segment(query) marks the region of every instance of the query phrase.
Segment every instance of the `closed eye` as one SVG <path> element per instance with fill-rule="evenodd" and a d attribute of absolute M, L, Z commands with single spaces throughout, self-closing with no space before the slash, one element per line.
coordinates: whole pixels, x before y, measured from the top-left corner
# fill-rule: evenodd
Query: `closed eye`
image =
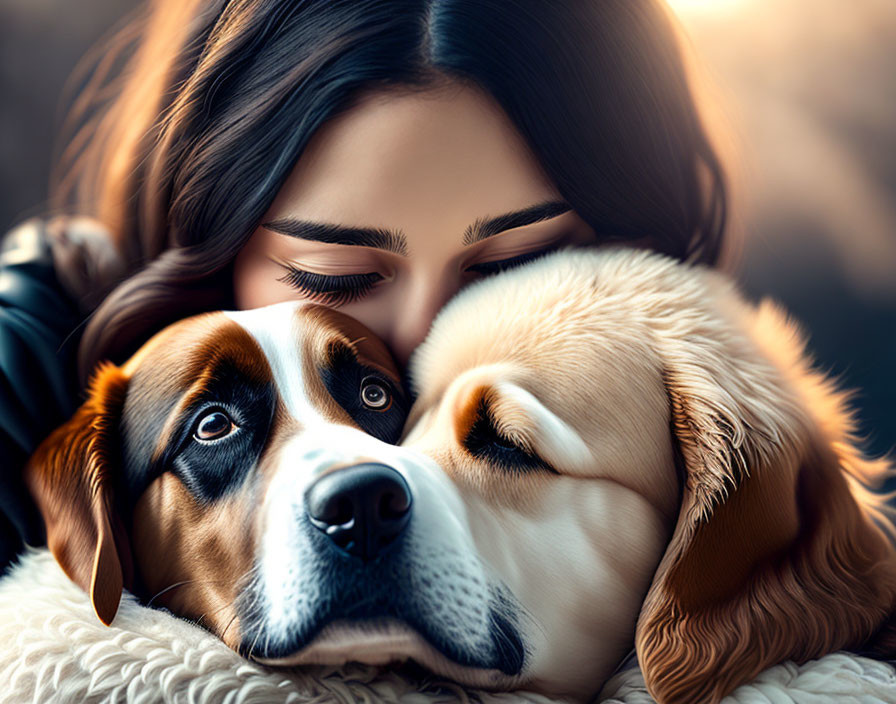
<path fill-rule="evenodd" d="M 328 306 L 340 306 L 357 300 L 368 294 L 384 277 L 376 272 L 345 275 L 327 275 L 306 271 L 285 262 L 278 263 L 286 272 L 276 280 L 287 284 L 302 294 L 307 298 Z M 466 270 L 484 275 L 492 275 L 527 263 L 554 251 L 559 247 L 555 245 L 509 258 L 470 265 Z"/>
<path fill-rule="evenodd" d="M 537 259 L 550 253 L 558 249 L 558 245 L 554 245 L 535 251 L 526 253 L 513 257 L 495 261 L 483 262 L 467 267 L 467 271 L 471 271 L 485 275 L 491 275 L 506 270 L 511 269 Z"/>
<path fill-rule="evenodd" d="M 348 303 L 364 296 L 384 277 L 377 272 L 334 276 L 305 271 L 286 263 L 279 263 L 287 272 L 277 280 L 287 284 L 314 301 L 330 306 L 336 306 Z"/>
<path fill-rule="evenodd" d="M 496 465 L 508 471 L 522 471 L 541 470 L 556 474 L 556 470 L 536 454 L 514 442 L 499 432 L 492 412 L 484 398 L 480 398 L 476 413 L 476 418 L 464 440 L 464 446 L 473 456 Z"/>

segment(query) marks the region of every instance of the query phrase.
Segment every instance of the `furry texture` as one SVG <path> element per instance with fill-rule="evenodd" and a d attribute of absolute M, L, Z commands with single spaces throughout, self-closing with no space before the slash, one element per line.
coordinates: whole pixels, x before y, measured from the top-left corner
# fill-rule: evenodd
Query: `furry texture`
<path fill-rule="evenodd" d="M 242 659 L 215 636 L 164 611 L 141 607 L 127 592 L 111 629 L 98 622 L 87 595 L 66 577 L 47 550 L 33 550 L 24 555 L 11 573 L 0 582 L 0 638 L 5 645 L 0 652 L 0 702 L 230 702 L 244 704 L 268 702 L 367 702 L 371 704 L 457 702 L 549 704 L 552 700 L 536 694 L 473 692 L 447 682 L 406 673 L 360 666 L 277 671 Z M 854 704 L 887 704 L 896 701 L 896 671 L 894 665 L 840 652 L 798 666 L 790 662 L 772 667 L 725 699 L 726 704 Z M 637 667 L 620 672 L 607 683 L 599 699 L 606 704 L 653 704 Z"/>
<path fill-rule="evenodd" d="M 647 251 L 601 249 L 560 251 L 507 273 L 475 282 L 442 309 L 410 367 L 421 409 L 437 405 L 441 392 L 469 369 L 498 362 L 517 365 L 548 382 L 526 388 L 583 437 L 602 468 L 626 466 L 625 482 L 649 464 L 634 465 L 612 450 L 614 437 L 641 438 L 658 425 L 649 394 L 638 397 L 640 382 L 660 376 L 671 417 L 662 429 L 671 428 L 683 464 L 682 496 L 673 532 L 640 609 L 635 640 L 638 659 L 652 696 L 665 704 L 715 703 L 774 664 L 789 660 L 804 663 L 839 650 L 867 650 L 881 627 L 887 632 L 871 653 L 896 658 L 896 552 L 891 541 L 894 512 L 888 495 L 873 493 L 895 474 L 888 461 L 866 459 L 859 450 L 847 394 L 837 390 L 834 382 L 813 370 L 797 327 L 774 304 L 753 305 L 741 296 L 729 278 L 705 268 L 687 266 Z M 620 393 L 607 369 L 631 385 L 631 394 Z M 495 316 L 495 300 L 519 315 Z M 591 409 L 613 408 L 613 412 L 588 416 Z M 626 432 L 613 436 L 621 418 Z M 640 398 L 635 408 L 623 405 L 631 398 Z M 622 365 L 642 359 L 640 367 Z"/>
<path fill-rule="evenodd" d="M 441 311 L 412 373 L 425 406 L 446 411 L 454 423 L 420 421 L 398 449 L 382 443 L 373 453 L 412 451 L 436 459 L 448 479 L 470 490 L 485 505 L 477 549 L 487 565 L 500 564 L 505 555 L 527 555 L 500 576 L 526 612 L 537 614 L 548 664 L 516 682 L 547 692 L 592 696 L 628 648 L 634 621 L 636 654 L 650 694 L 664 704 L 718 703 L 774 665 L 792 660 L 802 665 L 846 648 L 896 657 L 896 553 L 889 539 L 893 510 L 871 492 L 895 472 L 886 461 L 867 461 L 855 446 L 851 418 L 842 393 L 810 367 L 794 327 L 775 307 L 748 305 L 724 277 L 643 251 L 562 252 L 474 285 Z M 526 525 L 502 520 L 502 501 L 518 514 L 532 510 L 546 494 L 545 477 L 513 478 L 485 469 L 478 454 L 461 448 L 467 425 L 484 397 L 498 427 L 519 430 L 520 444 L 546 446 L 525 422 L 549 430 L 554 441 L 565 433 L 582 438 L 588 452 L 569 452 L 567 441 L 549 451 L 560 459 L 554 499 L 541 507 L 580 527 L 580 535 L 602 536 L 596 543 L 635 558 L 625 590 L 599 589 L 601 551 L 564 533 L 561 552 L 540 519 Z M 655 512 L 624 508 L 609 521 L 608 500 L 580 501 L 585 484 L 566 480 L 594 477 L 625 483 L 637 478 L 659 507 Z M 73 467 L 56 451 L 57 468 L 34 464 L 36 482 L 81 471 L 82 504 L 95 500 L 93 462 Z M 614 547 L 610 522 L 643 539 L 644 553 Z M 102 439 L 102 425 L 84 442 L 82 410 L 73 423 L 89 460 Z M 83 578 L 68 568 L 70 551 L 48 531 L 50 545 L 63 568 L 84 588 Z M 671 429 L 683 471 L 680 507 L 675 505 Z M 143 540 L 144 554 L 183 557 L 160 540 Z M 496 317 L 482 301 L 499 300 L 527 314 Z M 94 516 L 100 568 L 110 529 Z M 58 505 L 69 484 L 49 482 L 48 506 Z M 601 608 L 613 611 L 586 631 L 579 625 Z M 655 476 L 665 480 L 656 493 L 649 490 Z M 165 604 L 163 586 L 148 591 Z M 566 597 L 552 588 L 561 574 Z M 430 684 L 408 681 L 405 693 Z M 674 525 L 670 541 L 660 514 Z M 205 614 L 168 605 L 179 614 Z M 151 522 L 135 516 L 135 526 Z"/>

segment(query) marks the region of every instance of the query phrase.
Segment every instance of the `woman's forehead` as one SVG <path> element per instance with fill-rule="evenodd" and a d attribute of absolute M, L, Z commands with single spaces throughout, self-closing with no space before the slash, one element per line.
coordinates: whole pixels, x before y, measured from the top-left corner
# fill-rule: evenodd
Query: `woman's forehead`
<path fill-rule="evenodd" d="M 422 92 L 395 91 L 370 93 L 349 110 L 324 124 L 312 137 L 265 217 L 266 221 L 287 218 L 398 229 L 407 235 L 411 249 L 418 233 L 455 233 L 458 240 L 475 220 L 562 199 L 522 137 L 493 98 L 477 88 L 458 83 Z"/>

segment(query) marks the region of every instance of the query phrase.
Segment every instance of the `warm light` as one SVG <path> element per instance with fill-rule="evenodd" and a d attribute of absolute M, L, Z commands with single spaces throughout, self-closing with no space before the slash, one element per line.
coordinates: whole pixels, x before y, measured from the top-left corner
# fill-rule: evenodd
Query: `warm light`
<path fill-rule="evenodd" d="M 743 4 L 746 0 L 668 0 L 670 7 L 677 13 L 682 14 L 694 12 L 719 12 L 732 9 L 739 5 Z"/>

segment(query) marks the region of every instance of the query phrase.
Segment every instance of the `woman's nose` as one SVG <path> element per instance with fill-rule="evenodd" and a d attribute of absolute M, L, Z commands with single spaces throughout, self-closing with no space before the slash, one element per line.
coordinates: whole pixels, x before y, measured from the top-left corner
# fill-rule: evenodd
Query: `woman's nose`
<path fill-rule="evenodd" d="M 407 364 L 413 351 L 424 339 L 434 318 L 447 301 L 460 289 L 460 283 L 450 286 L 432 286 L 422 287 L 406 297 L 398 307 L 393 321 L 391 338 L 388 342 L 396 361 L 404 368 Z"/>

